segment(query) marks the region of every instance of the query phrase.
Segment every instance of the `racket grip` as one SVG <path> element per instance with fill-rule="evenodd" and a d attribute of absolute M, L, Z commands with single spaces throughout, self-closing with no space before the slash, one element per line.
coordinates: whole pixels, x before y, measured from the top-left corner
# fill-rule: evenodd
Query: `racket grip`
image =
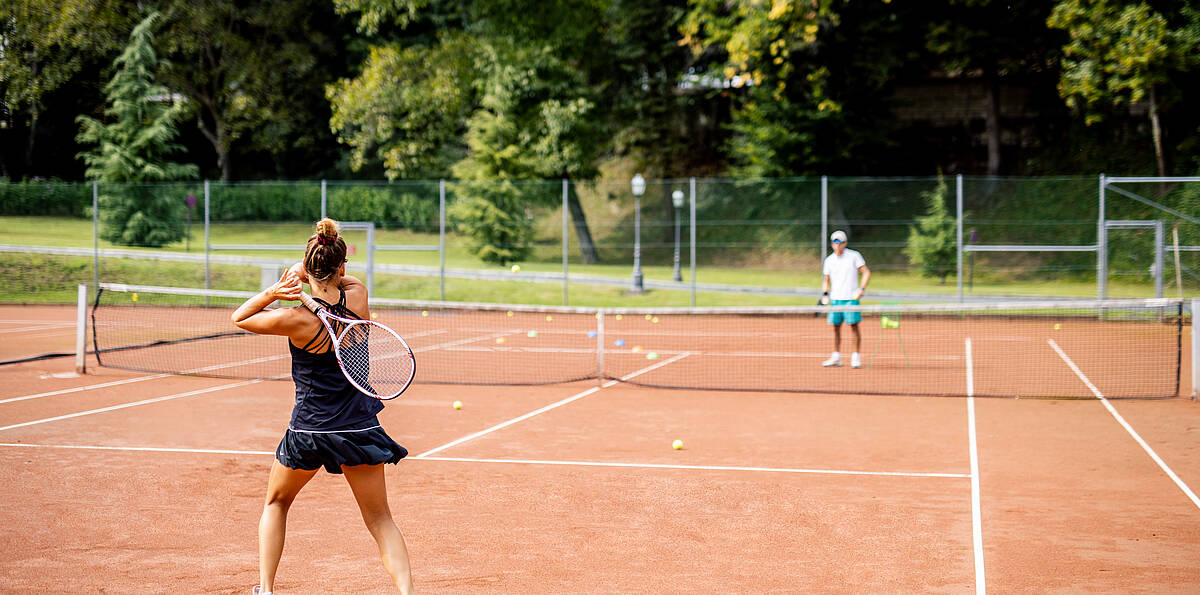
<path fill-rule="evenodd" d="M 829 294 L 829 292 L 823 292 L 823 293 L 820 299 L 820 303 L 823 305 L 829 305 L 830 301 Z"/>
<path fill-rule="evenodd" d="M 317 313 L 321 308 L 320 304 L 319 304 L 308 294 L 304 292 L 300 292 L 300 299 L 304 306 L 314 313 Z"/>

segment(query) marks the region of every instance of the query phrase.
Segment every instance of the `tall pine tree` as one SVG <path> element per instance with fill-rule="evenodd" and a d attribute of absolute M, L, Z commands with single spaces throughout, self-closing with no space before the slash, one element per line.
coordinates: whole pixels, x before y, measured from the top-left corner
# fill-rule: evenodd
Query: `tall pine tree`
<path fill-rule="evenodd" d="M 108 99 L 107 123 L 85 116 L 76 118 L 82 129 L 77 138 L 81 143 L 96 145 L 94 149 L 79 155 L 87 165 L 86 176 L 109 185 L 101 199 L 101 237 L 117 245 L 160 246 L 183 239 L 186 205 L 180 196 L 145 183 L 197 178 L 199 172 L 196 165 L 168 161 L 168 155 L 181 148 L 172 142 L 177 132 L 175 124 L 184 108 L 168 89 L 155 83 L 157 57 L 152 45 L 154 28 L 161 16 L 154 11 L 135 27 L 123 52 L 114 62 L 117 72 L 104 89 Z"/>
<path fill-rule="evenodd" d="M 923 277 L 940 277 L 940 283 L 944 284 L 947 276 L 955 268 L 957 255 L 956 216 L 951 215 L 946 204 L 947 184 L 943 176 L 939 173 L 936 190 L 921 193 L 927 204 L 927 214 L 917 219 L 917 225 L 911 227 L 905 251 L 911 265 L 919 267 Z"/>

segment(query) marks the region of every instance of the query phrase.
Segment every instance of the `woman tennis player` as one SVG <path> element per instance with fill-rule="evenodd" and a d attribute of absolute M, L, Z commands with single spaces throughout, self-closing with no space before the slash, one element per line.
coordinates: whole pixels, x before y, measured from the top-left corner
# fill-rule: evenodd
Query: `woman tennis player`
<path fill-rule="evenodd" d="M 347 249 L 335 222 L 327 218 L 317 222 L 316 233 L 308 241 L 303 261 L 290 268 L 277 283 L 243 303 L 231 316 L 235 326 L 253 333 L 286 336 L 289 340 L 296 400 L 288 428 L 278 446 L 269 477 L 265 504 L 259 526 L 260 582 L 253 593 L 270 594 L 283 547 L 288 510 L 298 493 L 322 466 L 329 472 L 345 474 L 367 527 L 378 545 L 384 566 L 402 593 L 414 592 L 405 540 L 392 518 L 385 488 L 384 463 L 397 463 L 408 454 L 405 448 L 394 442 L 380 426 L 377 415 L 384 407 L 381 402 L 358 391 L 347 381 L 336 360 L 330 336 L 317 316 L 302 306 L 265 310 L 275 300 L 299 300 L 303 282 L 310 283 L 312 297 L 337 315 L 352 318 L 369 318 L 367 289 L 358 279 L 345 275 Z"/>

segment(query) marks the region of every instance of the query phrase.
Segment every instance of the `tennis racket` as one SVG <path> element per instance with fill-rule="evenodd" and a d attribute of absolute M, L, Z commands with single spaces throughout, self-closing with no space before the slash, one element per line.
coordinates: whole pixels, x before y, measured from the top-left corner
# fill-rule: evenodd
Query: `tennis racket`
<path fill-rule="evenodd" d="M 332 313 L 306 293 L 301 292 L 301 302 L 320 319 L 331 337 L 335 356 L 344 375 L 351 384 L 366 395 L 383 400 L 393 399 L 407 389 L 415 376 L 415 359 L 411 350 L 402 337 L 390 328 L 374 321 L 342 317 Z"/>
<path fill-rule="evenodd" d="M 819 306 L 828 306 L 830 301 L 829 298 L 829 292 L 824 292 L 818 299 L 816 305 Z M 816 318 L 820 317 L 821 312 L 814 312 L 813 316 Z"/>

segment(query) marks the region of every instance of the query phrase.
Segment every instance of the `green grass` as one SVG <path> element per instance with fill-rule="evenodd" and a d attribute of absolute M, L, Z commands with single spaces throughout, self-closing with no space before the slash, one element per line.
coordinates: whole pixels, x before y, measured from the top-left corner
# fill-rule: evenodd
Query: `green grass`
<path fill-rule="evenodd" d="M 0 288 L 0 301 L 74 301 L 75 283 L 92 283 L 91 258 L 8 254 L 0 270 L 6 281 Z M 698 265 L 698 282 L 706 283 L 816 289 L 821 281 L 815 258 L 783 255 L 776 260 L 786 265 L 739 263 Z M 91 220 L 62 217 L 0 217 L 7 244 L 87 248 L 93 247 Z M 1037 274 L 1006 275 L 977 268 L 974 287 L 966 292 L 970 295 L 1030 295 L 1096 297 L 1095 280 L 1065 276 L 1053 280 Z M 521 282 L 517 273 L 511 282 L 446 279 L 446 299 L 453 301 L 562 304 L 561 284 Z M 102 259 L 101 281 L 192 287 L 203 287 L 203 267 L 195 264 L 127 259 Z M 571 284 L 568 296 L 571 305 L 602 306 L 687 306 L 690 298 L 688 291 L 656 290 L 636 295 L 627 293 L 624 288 Z M 300 223 L 224 223 L 211 225 L 212 244 L 303 244 L 312 228 Z M 944 284 L 908 271 L 879 266 L 874 270 L 867 302 L 879 302 L 878 292 L 941 294 L 952 300 L 958 291 L 952 274 Z M 439 299 L 441 294 L 438 277 L 405 277 L 377 274 L 377 296 L 412 299 Z M 226 289 L 256 289 L 261 275 L 257 267 L 213 265 L 211 287 Z M 701 292 L 696 296 L 697 305 L 796 305 L 795 297 Z M 448 236 L 446 267 L 457 269 L 482 269 L 509 272 L 472 257 L 461 237 Z M 376 251 L 377 263 L 439 266 L 438 252 Z M 438 245 L 438 235 L 403 230 L 378 230 L 377 244 Z M 631 278 L 632 262 L 587 265 L 569 262 L 569 274 Z M 203 222 L 193 222 L 190 250 L 184 241 L 164 248 L 131 248 L 100 241 L 100 247 L 153 252 L 170 251 L 203 254 Z M 1109 297 L 1153 297 L 1153 287 L 1147 279 L 1117 279 L 1109 283 Z M 539 249 L 548 259 L 521 263 L 522 273 L 538 272 L 561 273 L 562 265 L 556 248 L 544 247 Z M 297 251 L 220 251 L 215 254 L 282 258 L 299 258 Z M 652 262 L 643 266 L 645 279 L 671 279 L 673 267 Z M 350 245 L 362 244 L 364 232 L 346 232 Z M 1185 286 L 1187 296 L 1200 295 L 1200 286 Z M 349 258 L 353 261 L 366 260 L 360 251 Z M 687 263 L 682 267 L 686 284 L 689 273 Z M 1166 294 L 1177 295 L 1170 282 Z"/>

